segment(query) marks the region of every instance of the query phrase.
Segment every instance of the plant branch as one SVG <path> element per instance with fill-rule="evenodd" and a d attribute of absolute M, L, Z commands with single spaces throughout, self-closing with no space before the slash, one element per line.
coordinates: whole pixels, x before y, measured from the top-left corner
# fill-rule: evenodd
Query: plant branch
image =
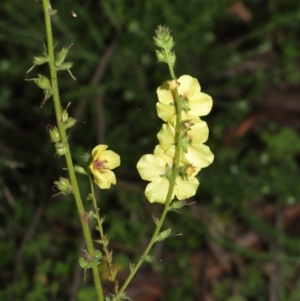
<path fill-rule="evenodd" d="M 51 85 L 53 94 L 53 98 L 57 125 L 61 140 L 64 143 L 69 147 L 67 139 L 66 131 L 61 117 L 62 113 L 57 77 L 57 73 L 55 65 L 55 60 L 53 40 L 51 20 L 51 16 L 53 13 L 49 0 L 43 0 L 43 6 L 47 39 L 47 45 L 49 61 L 49 65 L 51 80 Z M 77 181 L 70 151 L 65 154 L 65 158 L 68 170 L 73 192 L 85 240 L 88 252 L 92 257 L 94 254 L 94 249 L 88 222 L 87 214 L 84 209 Z M 98 301 L 104 301 L 103 291 L 97 266 L 93 266 L 92 269 L 97 295 Z"/>

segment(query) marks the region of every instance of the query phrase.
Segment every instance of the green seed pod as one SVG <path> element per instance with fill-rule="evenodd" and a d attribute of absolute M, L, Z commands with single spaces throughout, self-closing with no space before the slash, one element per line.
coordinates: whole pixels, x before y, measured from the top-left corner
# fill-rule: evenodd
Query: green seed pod
<path fill-rule="evenodd" d="M 173 67 L 175 64 L 176 60 L 176 56 L 174 52 L 170 52 L 170 61 Z"/>
<path fill-rule="evenodd" d="M 61 119 L 64 124 L 68 119 L 69 117 L 68 118 L 68 113 L 66 109 L 65 108 L 62 112 Z"/>
<path fill-rule="evenodd" d="M 66 154 L 69 150 L 68 144 L 64 142 L 57 142 L 56 144 L 55 142 L 56 153 L 58 156 L 62 156 Z"/>
<path fill-rule="evenodd" d="M 39 78 L 35 79 L 34 78 L 34 82 L 38 85 L 37 86 L 44 90 L 52 89 L 51 88 L 50 82 L 48 78 L 40 74 L 38 74 Z"/>
<path fill-rule="evenodd" d="M 157 29 L 155 32 L 156 35 L 154 37 L 153 36 L 155 45 L 159 47 L 167 50 L 171 50 L 174 46 L 174 43 L 173 38 L 170 34 L 170 32 L 169 28 L 165 26 L 159 25 Z"/>
<path fill-rule="evenodd" d="M 155 242 L 164 240 L 170 236 L 171 236 L 172 232 L 171 234 L 172 229 L 170 228 L 168 229 L 163 231 L 156 236 Z"/>
<path fill-rule="evenodd" d="M 143 260 L 147 261 L 145 262 L 153 263 L 155 261 L 153 256 L 149 255 L 147 255 L 143 257 Z"/>
<path fill-rule="evenodd" d="M 34 57 L 33 64 L 36 65 L 41 65 L 49 61 L 48 57 L 38 56 L 39 57 Z"/>
<path fill-rule="evenodd" d="M 60 135 L 57 128 L 55 127 L 54 127 L 50 129 L 49 132 L 51 140 L 51 142 L 55 143 L 60 141 L 61 139 L 60 140 Z"/>
<path fill-rule="evenodd" d="M 69 49 L 69 47 L 67 48 L 65 47 L 61 49 L 62 50 L 58 52 L 56 56 L 55 65 L 57 67 L 61 66 L 61 65 L 64 61 L 68 53 Z"/>
<path fill-rule="evenodd" d="M 73 127 L 76 123 L 76 119 L 72 117 L 69 117 L 67 121 L 65 123 L 65 129 L 67 129 Z"/>
<path fill-rule="evenodd" d="M 66 62 L 64 63 L 63 63 L 59 66 L 56 67 L 56 70 L 59 71 L 68 70 L 73 66 L 73 62 Z"/>
<path fill-rule="evenodd" d="M 156 50 L 156 55 L 159 62 L 163 62 L 167 63 L 167 59 L 162 51 Z"/>
<path fill-rule="evenodd" d="M 95 259 L 99 260 L 100 259 L 102 258 L 102 254 L 100 250 L 95 250 L 94 255 Z"/>
<path fill-rule="evenodd" d="M 67 178 L 61 177 L 60 176 L 59 181 L 55 181 L 54 183 L 59 191 L 64 194 L 67 194 L 72 192 L 72 187 L 70 182 Z"/>
<path fill-rule="evenodd" d="M 83 167 L 76 165 L 74 167 L 75 172 L 82 174 L 87 175 L 87 174 Z"/>
<path fill-rule="evenodd" d="M 185 201 L 174 201 L 176 202 L 172 202 L 172 203 L 169 210 L 177 210 L 183 208 L 185 205 L 186 207 L 187 202 Z"/>
<path fill-rule="evenodd" d="M 84 257 L 80 257 L 79 260 L 79 264 L 81 268 L 86 268 L 88 264 L 88 263 L 85 259 Z"/>

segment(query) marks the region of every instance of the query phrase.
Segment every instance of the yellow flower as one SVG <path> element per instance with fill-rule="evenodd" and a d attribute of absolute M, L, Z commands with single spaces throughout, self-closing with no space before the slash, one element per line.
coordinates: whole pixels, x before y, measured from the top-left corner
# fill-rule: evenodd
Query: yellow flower
<path fill-rule="evenodd" d="M 197 79 L 192 77 L 188 75 L 184 75 L 177 79 L 177 81 L 179 84 L 178 88 L 178 92 L 182 99 L 182 106 L 184 109 L 182 112 L 182 119 L 186 119 L 185 120 L 193 118 L 197 116 L 204 116 L 208 114 L 211 110 L 212 106 L 212 98 L 208 95 L 202 92 L 200 85 Z M 172 81 L 171 82 L 167 81 L 162 84 L 157 90 L 157 93 L 159 101 L 156 105 L 158 116 L 167 123 L 176 113 L 175 98 L 173 87 L 174 85 Z"/>
<path fill-rule="evenodd" d="M 203 144 L 207 140 L 209 131 L 206 123 L 199 118 L 195 118 L 185 122 L 184 121 L 183 128 L 182 147 L 184 151 L 182 153 L 183 157 L 185 160 L 181 159 L 182 162 L 186 160 L 193 165 L 198 171 L 202 168 L 206 167 L 212 163 L 214 156 L 209 147 Z M 175 138 L 175 128 L 171 122 L 167 124 L 163 124 L 162 128 L 157 136 L 160 144 L 159 144 L 161 148 L 165 150 L 165 154 L 172 157 L 174 156 L 175 152 L 176 143 Z"/>
<path fill-rule="evenodd" d="M 145 155 L 141 158 L 137 164 L 137 168 L 140 175 L 142 179 L 152 182 L 147 185 L 145 192 L 146 196 L 150 203 L 156 202 L 161 203 L 165 203 L 169 187 L 169 182 L 168 177 L 172 171 L 173 163 L 173 158 L 169 157 L 164 154 L 164 150 L 157 146 L 154 151 L 154 155 L 150 154 Z M 199 181 L 195 177 L 196 171 L 189 167 L 187 174 L 183 177 L 178 176 L 177 178 L 172 197 L 171 199 L 173 199 L 175 195 L 179 200 L 181 200 L 194 196 L 199 185 Z"/>
<path fill-rule="evenodd" d="M 109 189 L 111 186 L 111 184 L 116 184 L 116 179 L 115 175 L 111 170 L 119 166 L 120 164 L 120 159 L 119 155 L 114 152 L 110 150 L 105 150 L 109 147 L 106 145 L 97 145 L 92 151 L 92 161 L 89 166 L 90 170 L 94 176 L 94 180 L 97 185 L 102 189 Z"/>

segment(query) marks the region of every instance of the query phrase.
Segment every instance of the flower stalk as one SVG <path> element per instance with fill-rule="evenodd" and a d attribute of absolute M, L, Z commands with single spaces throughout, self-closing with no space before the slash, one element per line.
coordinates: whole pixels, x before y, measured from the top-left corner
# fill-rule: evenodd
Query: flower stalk
<path fill-rule="evenodd" d="M 57 125 L 58 130 L 62 143 L 68 144 L 66 132 L 62 118 L 62 113 L 57 76 L 57 71 L 55 65 L 55 60 L 53 40 L 51 20 L 51 16 L 54 12 L 50 4 L 49 0 L 43 0 L 43 5 L 45 24 L 47 40 L 47 49 L 49 61 L 50 77 L 51 87 L 52 91 Z M 84 236 L 85 242 L 89 255 L 93 257 L 95 252 L 88 223 L 88 222 L 81 197 L 75 173 L 71 155 L 70 151 L 67 151 L 64 155 L 66 162 L 68 170 L 74 196 Z M 93 276 L 97 294 L 97 301 L 104 301 L 103 291 L 97 266 L 93 266 L 92 269 Z"/>
<path fill-rule="evenodd" d="M 169 188 L 167 194 L 163 211 L 157 223 L 153 234 L 146 248 L 138 261 L 131 271 L 129 275 L 124 284 L 123 284 L 115 298 L 118 301 L 140 267 L 147 257 L 154 244 L 157 242 L 157 238 L 160 232 L 168 212 L 170 211 L 170 205 L 173 197 L 173 193 L 176 183 L 176 179 L 178 175 L 178 170 L 181 154 L 181 143 L 182 131 L 180 126 L 181 124 L 181 110 L 180 97 L 176 86 L 174 92 L 175 96 L 176 108 L 176 138 L 177 142 L 175 154 L 174 163 L 172 171 L 172 176 L 170 181 Z M 164 29 L 166 27 L 159 27 L 154 38 L 155 44 L 162 48 L 160 53 L 158 49 L 156 53 L 157 53 L 158 59 L 160 54 L 165 59 L 162 61 L 168 64 L 169 69 L 172 79 L 177 80 L 174 72 L 175 54 L 171 52 L 173 45 L 173 38 L 169 35 L 169 31 Z M 160 38 L 165 39 L 167 34 L 167 46 L 163 40 L 162 43 L 159 42 Z M 162 32 L 161 36 L 158 31 Z"/>

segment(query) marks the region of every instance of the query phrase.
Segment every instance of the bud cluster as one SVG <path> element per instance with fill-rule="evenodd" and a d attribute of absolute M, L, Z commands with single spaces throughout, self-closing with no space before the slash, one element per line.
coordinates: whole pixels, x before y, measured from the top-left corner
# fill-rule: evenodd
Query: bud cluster
<path fill-rule="evenodd" d="M 58 156 L 62 156 L 66 154 L 69 150 L 69 147 L 67 142 L 65 142 L 61 141 L 61 138 L 57 127 L 55 126 L 48 129 L 51 141 L 51 142 L 55 144 L 56 153 Z M 67 108 L 63 110 L 62 109 L 61 120 L 66 130 L 74 126 L 76 122 L 76 119 L 72 117 L 69 117 L 69 115 L 67 111 Z"/>
<path fill-rule="evenodd" d="M 173 40 L 173 37 L 171 36 L 169 28 L 165 26 L 159 25 L 156 31 L 155 32 L 155 36 L 153 37 L 155 45 L 161 49 L 155 51 L 159 62 L 164 62 L 171 65 L 173 67 L 174 67 L 176 59 L 175 53 L 171 51 L 175 44 Z"/>
<path fill-rule="evenodd" d="M 64 62 L 68 53 L 69 50 L 73 44 L 72 43 L 69 47 L 65 47 L 61 49 L 62 50 L 57 53 L 55 60 L 55 67 L 56 71 L 60 71 L 67 70 L 74 81 L 76 79 L 73 75 L 70 70 L 74 63 L 70 62 Z M 39 74 L 38 73 L 38 78 L 26 79 L 24 80 L 29 81 L 34 81 L 37 86 L 43 90 L 44 94 L 44 98 L 41 103 L 41 107 L 45 104 L 46 100 L 52 96 L 53 92 L 53 90 L 50 81 L 46 76 Z M 43 56 L 40 56 L 34 57 L 33 62 L 33 66 L 28 70 L 27 70 L 26 74 L 28 74 L 35 66 L 42 65 L 49 62 L 49 58 L 47 53 L 45 52 L 44 51 Z"/>

